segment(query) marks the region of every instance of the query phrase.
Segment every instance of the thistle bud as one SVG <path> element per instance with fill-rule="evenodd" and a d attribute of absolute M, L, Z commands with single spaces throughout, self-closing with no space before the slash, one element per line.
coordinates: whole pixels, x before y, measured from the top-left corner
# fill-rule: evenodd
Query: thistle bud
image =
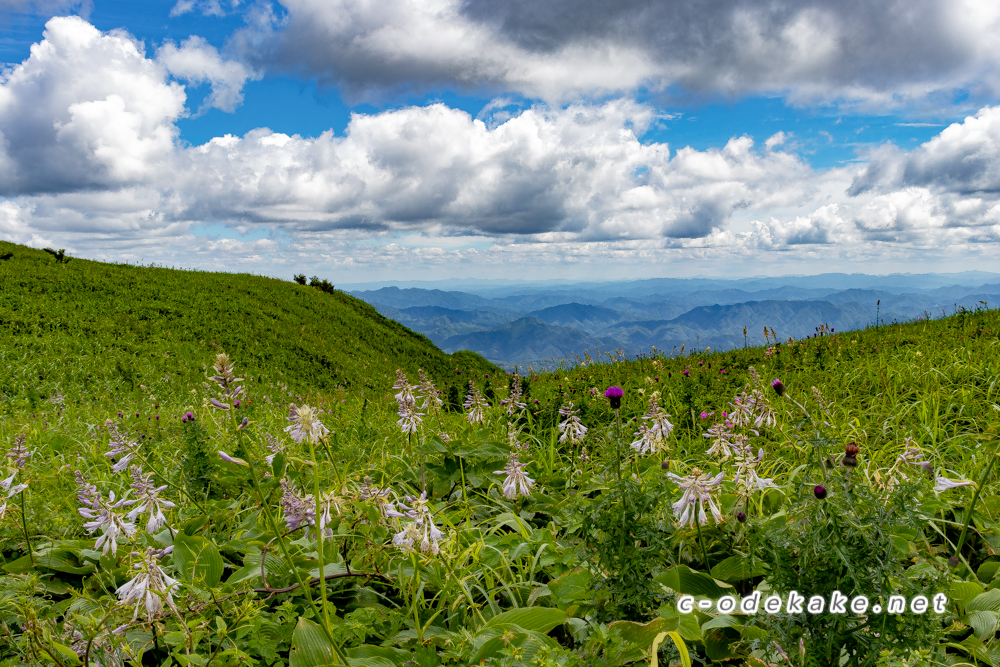
<path fill-rule="evenodd" d="M 821 500 L 825 499 L 827 495 L 827 491 L 825 487 L 821 485 L 816 485 L 813 490 L 814 494 L 817 499 Z"/>
<path fill-rule="evenodd" d="M 847 467 L 855 467 L 857 464 L 857 455 L 859 451 L 859 448 L 855 442 L 850 442 L 845 445 L 845 454 L 841 462 L 841 465 Z"/>
<path fill-rule="evenodd" d="M 783 396 L 786 390 L 786 388 L 783 384 L 779 379 L 775 378 L 771 383 L 772 387 L 778 396 Z"/>
<path fill-rule="evenodd" d="M 739 511 L 736 515 L 736 517 L 737 521 L 741 523 L 745 523 L 747 519 L 747 515 L 742 511 Z"/>

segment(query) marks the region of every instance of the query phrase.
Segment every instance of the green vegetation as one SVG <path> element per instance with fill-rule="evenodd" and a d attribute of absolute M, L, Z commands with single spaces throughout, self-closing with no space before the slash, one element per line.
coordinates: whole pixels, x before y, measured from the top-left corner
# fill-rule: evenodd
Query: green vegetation
<path fill-rule="evenodd" d="M 1000 663 L 1000 537 L 997 457 L 1000 411 L 1000 312 L 964 311 L 946 319 L 880 327 L 716 354 L 589 359 L 574 369 L 519 378 L 456 360 L 338 293 L 257 278 L 102 266 L 76 259 L 64 265 L 16 247 L 3 272 L 0 442 L 6 450 L 0 530 L 0 665 L 416 665 L 570 666 L 657 665 L 990 665 Z M 767 613 L 763 601 L 793 591 L 805 596 L 869 598 L 865 610 Z M 319 333 L 352 326 L 394 333 L 393 341 L 351 357 Z M 320 373 L 299 331 L 314 310 L 346 324 L 311 324 L 309 344 L 339 360 L 335 377 Z M 888 613 L 895 595 L 929 600 L 927 612 Z M 204 301 L 189 308 L 177 294 L 182 279 L 205 287 Z M 718 610 L 728 597 L 738 604 L 761 597 L 757 613 Z M 614 410 L 604 390 L 622 387 L 621 407 Z M 420 365 L 441 392 L 416 379 Z M 106 275 L 89 294 L 88 274 Z M 37 291 L 27 297 L 9 279 Z"/>
<path fill-rule="evenodd" d="M 0 242 L 0 309 L 0 362 L 5 368 L 0 383 L 7 394 L 36 389 L 46 395 L 60 386 L 95 395 L 120 392 L 144 384 L 159 394 L 169 393 L 173 385 L 186 385 L 203 378 L 205 361 L 217 349 L 224 349 L 240 359 L 245 372 L 254 377 L 265 371 L 273 378 L 301 389 L 386 390 L 397 366 L 413 374 L 420 367 L 438 379 L 462 369 L 476 373 L 500 370 L 471 353 L 446 356 L 428 340 L 385 317 L 363 302 L 334 289 L 327 281 L 313 281 L 319 288 L 251 275 L 195 272 L 77 260 L 70 262 L 59 254 Z"/>

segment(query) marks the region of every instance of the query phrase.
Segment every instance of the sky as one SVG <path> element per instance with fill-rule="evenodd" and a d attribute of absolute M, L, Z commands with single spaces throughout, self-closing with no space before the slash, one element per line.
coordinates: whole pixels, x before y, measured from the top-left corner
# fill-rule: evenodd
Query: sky
<path fill-rule="evenodd" d="M 149 0 L 0 0 L 0 239 L 93 259 L 277 276 L 314 275 L 339 283 L 451 279 L 612 279 L 665 277 L 997 270 L 1000 254 L 1000 3 L 987 0 L 619 0 Z"/>

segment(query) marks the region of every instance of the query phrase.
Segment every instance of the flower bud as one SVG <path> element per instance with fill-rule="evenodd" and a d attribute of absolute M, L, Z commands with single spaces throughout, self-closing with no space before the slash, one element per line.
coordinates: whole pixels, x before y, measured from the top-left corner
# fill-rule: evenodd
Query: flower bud
<path fill-rule="evenodd" d="M 747 515 L 742 511 L 741 511 L 736 514 L 736 518 L 738 522 L 743 523 L 745 523 L 747 519 Z"/>
<path fill-rule="evenodd" d="M 857 455 L 859 451 L 857 444 L 853 442 L 850 442 L 845 445 L 845 454 L 840 465 L 847 467 L 855 467 L 857 464 Z"/>
<path fill-rule="evenodd" d="M 775 378 L 771 383 L 772 387 L 778 396 L 783 396 L 786 390 L 785 386 L 783 384 L 779 379 Z"/>
<path fill-rule="evenodd" d="M 827 495 L 827 491 L 825 487 L 821 485 L 816 485 L 813 490 L 814 494 L 817 499 L 821 500 L 825 499 Z"/>

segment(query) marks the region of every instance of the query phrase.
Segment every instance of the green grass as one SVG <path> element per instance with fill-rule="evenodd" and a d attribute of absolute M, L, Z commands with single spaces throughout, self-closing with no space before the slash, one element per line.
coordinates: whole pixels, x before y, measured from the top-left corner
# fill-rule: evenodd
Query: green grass
<path fill-rule="evenodd" d="M 60 387 L 94 395 L 146 386 L 160 394 L 169 390 L 168 384 L 189 384 L 204 376 L 204 360 L 220 349 L 240 358 L 243 371 L 255 376 L 263 372 L 301 389 L 385 390 L 397 366 L 413 374 L 420 367 L 438 379 L 462 369 L 479 373 L 499 370 L 473 353 L 444 354 L 428 339 L 383 316 L 363 302 L 339 291 L 329 295 L 313 287 L 253 275 L 199 272 L 103 263 L 77 259 L 61 264 L 45 252 L 0 241 L 0 256 L 12 255 L 0 263 L 0 385 L 8 393 L 40 391 L 44 396 Z"/>
<path fill-rule="evenodd" d="M 4 329 L 0 440 L 9 449 L 21 437 L 32 458 L 0 476 L 29 486 L 9 499 L 0 530 L 0 664 L 153 664 L 606 666 L 647 665 L 655 642 L 659 664 L 747 665 L 986 665 L 1000 663 L 1000 498 L 996 465 L 1000 395 L 1000 311 L 980 311 L 723 353 L 590 360 L 583 367 L 527 376 L 527 409 L 509 418 L 500 400 L 508 396 L 507 378 L 484 366 L 463 365 L 342 295 L 260 278 L 91 265 L 74 259 L 64 269 L 47 256 L 26 253 L 22 272 L 2 264 Z M 146 532 L 144 515 L 134 536 L 120 539 L 117 555 L 102 555 L 78 512 L 77 469 L 106 497 L 135 497 L 128 473 L 114 473 L 108 456 L 109 420 L 175 507 L 165 512 L 169 527 Z M 747 597 L 754 591 L 828 596 L 835 590 L 886 605 L 890 595 L 947 594 L 946 613 L 753 615 L 677 612 L 681 595 Z M 426 410 L 417 434 L 401 433 L 391 386 L 395 367 L 432 370 L 438 383 L 474 381 L 495 394 L 484 423 L 471 426 L 460 412 Z M 742 494 L 732 461 L 709 456 L 705 433 L 749 386 L 759 388 L 774 413 L 774 424 L 737 428 L 764 457 L 756 471 L 775 486 Z M 158 565 L 179 581 L 175 609 L 148 620 L 114 593 L 136 573 L 146 548 L 175 547 Z M 442 535 L 439 554 L 421 550 L 422 523 L 412 552 L 392 545 L 411 519 L 384 516 L 368 495 L 373 484 L 389 490 L 388 501 L 413 507 L 422 491 Z M 695 526 L 679 524 L 671 507 L 682 495 L 674 479 L 697 471 L 724 479 L 711 493 L 722 519 Z M 356 347 L 352 358 L 323 334 L 307 341 L 299 330 L 315 310 L 328 314 L 325 332 L 353 326 L 397 334 L 393 348 Z M 283 523 L 293 506 L 278 479 L 331 504 L 330 533 L 321 541 Z M 229 353 L 240 376 L 252 376 L 238 410 L 215 410 L 221 388 L 204 377 L 216 357 L 215 342 Z M 675 426 L 663 450 L 640 457 L 629 447 L 654 394 Z M 315 406 L 330 435 L 297 445 L 285 432 L 288 402 Z M 528 497 L 506 498 L 500 493 L 513 431 L 534 487 Z M 559 443 L 559 408 L 572 400 L 588 430 L 582 443 Z M 26 286 L 60 284 L 35 293 L 50 303 L 25 314 L 25 304 L 39 302 L 6 285 L 15 272 Z M 303 349 L 326 351 L 346 376 L 327 377 Z M 611 384 L 624 388 L 622 408 L 613 412 L 602 392 Z M 935 474 L 900 459 L 908 447 L 918 449 Z M 245 326 L 224 339 L 232 320 L 266 321 L 258 331 Z M 978 484 L 934 492 L 937 477 Z M 841 465 L 850 442 L 858 445 L 857 466 Z M 101 276 L 97 298 L 85 290 L 90 274 Z M 248 467 L 221 461 L 218 450 L 248 462 Z M 776 377 L 788 388 L 781 398 L 769 386 Z M 269 465 L 272 439 L 285 448 Z"/>

